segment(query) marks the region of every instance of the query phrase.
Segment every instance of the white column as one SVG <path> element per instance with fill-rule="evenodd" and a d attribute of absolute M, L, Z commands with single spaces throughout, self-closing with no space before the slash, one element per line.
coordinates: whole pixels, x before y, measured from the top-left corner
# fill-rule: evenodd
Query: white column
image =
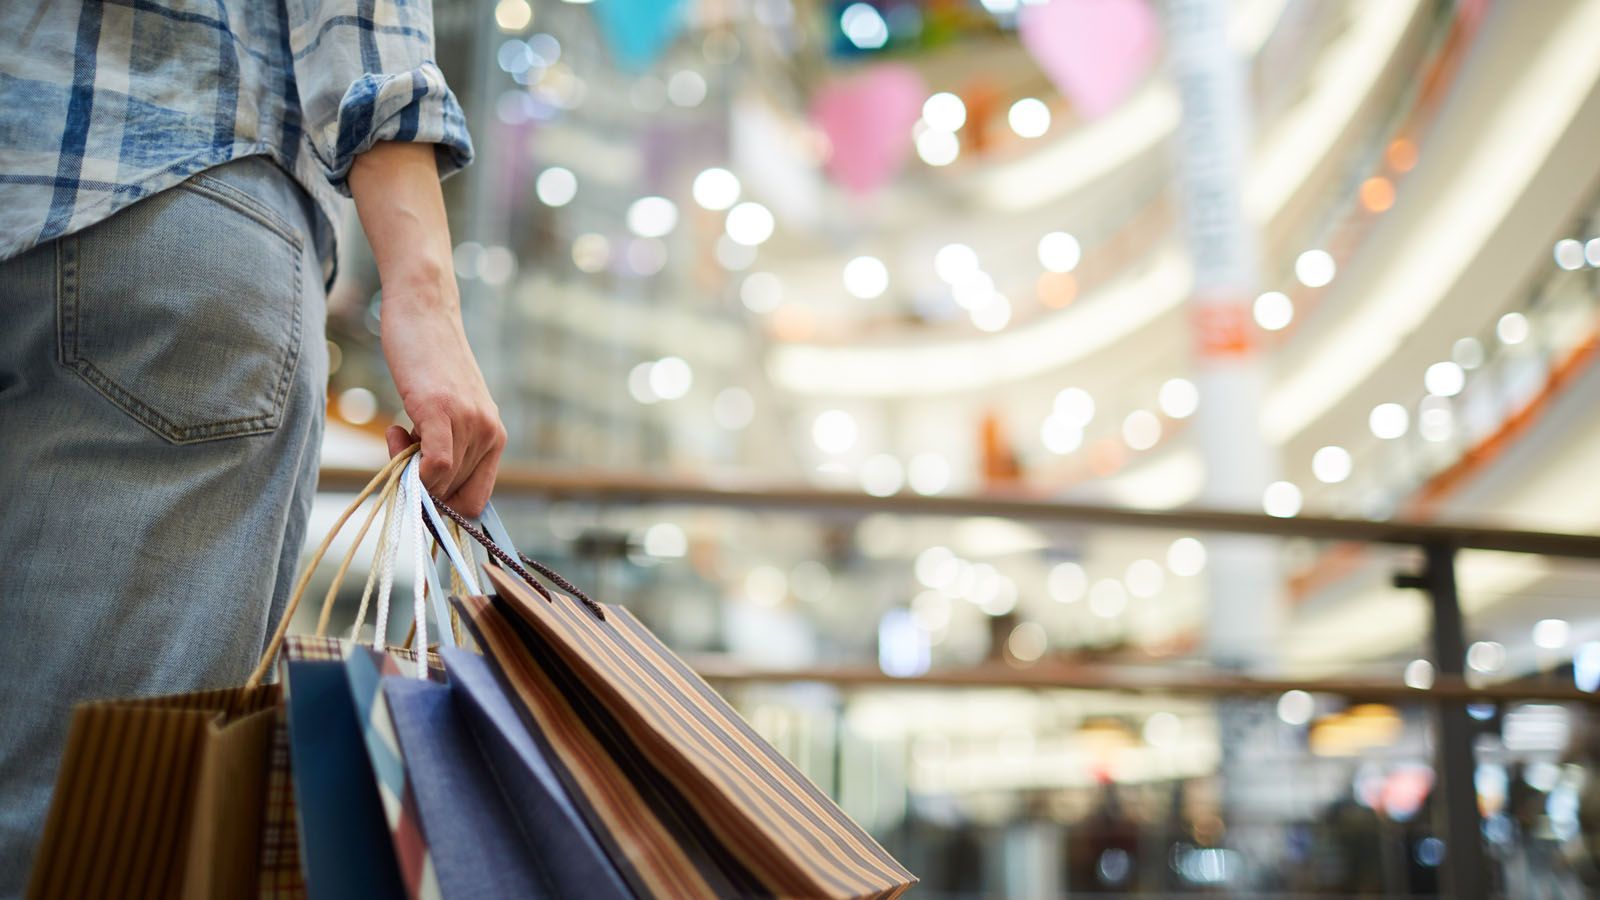
<path fill-rule="evenodd" d="M 1175 151 L 1186 236 L 1194 262 L 1195 281 L 1189 307 L 1193 332 L 1196 378 L 1201 400 L 1195 419 L 1196 435 L 1207 469 L 1204 504 L 1259 512 L 1263 489 L 1277 476 L 1276 455 L 1260 434 L 1259 418 L 1265 375 L 1257 354 L 1251 306 L 1260 286 L 1256 234 L 1243 209 L 1243 175 L 1251 152 L 1251 123 L 1244 65 L 1228 42 L 1228 2 L 1221 0 L 1166 0 L 1167 56 L 1184 108 Z M 1207 535 L 1209 612 L 1207 647 L 1213 661 L 1228 668 L 1267 661 L 1281 624 L 1280 577 L 1273 541 L 1256 538 Z"/>

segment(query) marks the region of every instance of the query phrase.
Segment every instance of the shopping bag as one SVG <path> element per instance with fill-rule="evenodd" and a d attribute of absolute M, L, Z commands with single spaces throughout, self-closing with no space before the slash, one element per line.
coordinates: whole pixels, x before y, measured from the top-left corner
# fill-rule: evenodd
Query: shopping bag
<path fill-rule="evenodd" d="M 482 758 L 477 771 L 492 773 L 494 783 L 545 880 L 559 897 L 583 896 L 603 900 L 620 900 L 634 896 L 564 787 L 550 761 L 550 750 L 531 734 L 493 673 L 489 663 L 475 652 L 443 650 L 456 715 L 463 721 Z M 426 772 L 448 773 L 444 767 L 418 766 L 420 793 Z M 420 799 L 426 825 L 434 805 L 427 796 Z"/>
<path fill-rule="evenodd" d="M 405 770 L 399 759 L 379 686 L 383 674 L 396 675 L 415 666 L 415 653 L 397 648 L 383 653 L 332 638 L 293 636 L 286 642 L 283 666 L 300 848 L 310 898 L 439 896 L 414 812 L 408 806 Z"/>
<path fill-rule="evenodd" d="M 410 762 L 402 756 L 389 705 L 383 685 L 391 681 L 415 682 L 416 678 L 403 674 L 397 656 L 357 645 L 350 648 L 344 662 L 354 704 L 385 815 L 400 874 L 408 896 L 414 900 L 435 900 L 441 896 L 429 844 L 425 839 L 413 788 L 414 776 Z M 432 677 L 443 679 L 443 672 L 433 668 Z"/>
<path fill-rule="evenodd" d="M 302 863 L 310 898 L 370 897 L 402 899 L 405 895 L 390 836 L 342 662 L 289 659 L 283 664 L 288 698 L 290 747 Z"/>
<path fill-rule="evenodd" d="M 306 893 L 299 853 L 299 840 L 292 776 L 289 767 L 289 745 L 285 710 L 280 703 L 272 735 L 261 829 L 257 894 L 260 900 L 304 900 Z"/>
<path fill-rule="evenodd" d="M 756 734 L 731 707 L 623 607 L 583 605 L 564 594 L 537 597 L 523 580 L 493 567 L 487 573 L 498 595 L 454 598 L 457 607 L 531 728 L 548 742 L 568 790 L 637 894 L 652 896 L 719 896 L 764 894 L 817 897 L 898 896 L 916 879 L 798 770 Z"/>
<path fill-rule="evenodd" d="M 28 898 L 204 898 L 255 893 L 260 861 L 260 835 L 281 692 L 276 684 L 124 701 L 99 701 L 80 705 L 74 712 L 54 797 L 31 875 Z"/>
<path fill-rule="evenodd" d="M 413 772 L 412 783 L 443 896 L 452 900 L 510 898 L 604 897 L 604 888 L 595 891 L 589 883 L 556 880 L 563 868 L 563 859 L 542 853 L 515 815 L 499 783 L 505 779 L 483 755 L 448 686 L 411 679 L 385 678 L 384 689 L 408 769 Z M 543 810 L 533 809 L 536 821 Z"/>

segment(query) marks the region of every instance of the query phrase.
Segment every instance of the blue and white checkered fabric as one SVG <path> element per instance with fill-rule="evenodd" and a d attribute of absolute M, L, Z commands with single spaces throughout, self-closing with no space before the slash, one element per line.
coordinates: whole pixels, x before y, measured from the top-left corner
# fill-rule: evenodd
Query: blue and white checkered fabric
<path fill-rule="evenodd" d="M 434 62 L 430 0 L 38 0 L 0 3 L 0 260 L 99 221 L 133 202 L 181 182 L 196 172 L 242 157 L 267 154 L 313 195 L 328 224 L 337 223 L 352 159 L 381 140 L 435 143 L 441 175 L 468 164 L 473 151 L 461 108 Z"/>

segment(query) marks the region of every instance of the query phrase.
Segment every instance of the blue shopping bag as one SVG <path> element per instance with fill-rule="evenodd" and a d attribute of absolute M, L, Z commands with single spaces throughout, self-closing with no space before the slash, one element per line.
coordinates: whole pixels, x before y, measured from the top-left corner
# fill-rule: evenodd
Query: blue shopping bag
<path fill-rule="evenodd" d="M 492 830 L 520 839 L 545 886 L 542 894 L 517 895 L 627 900 L 634 896 L 571 799 L 544 751 L 506 695 L 489 662 L 472 652 L 445 647 L 441 652 L 449 679 L 454 718 L 467 727 L 453 730 L 474 744 L 483 770 L 493 774 L 492 788 L 498 793 L 509 819 L 469 818 L 472 812 L 456 802 L 456 828 L 471 824 L 470 834 L 487 841 Z M 412 765 L 425 829 L 434 837 L 433 816 L 448 817 L 450 804 L 440 799 L 449 774 L 444 769 L 416 762 Z M 404 713 L 393 704 L 404 753 L 410 754 Z M 445 878 L 442 843 L 431 839 L 442 882 Z M 390 687 L 392 701 L 400 693 L 421 694 L 426 686 Z M 453 732 L 444 727 L 433 729 L 434 736 Z M 455 896 L 446 885 L 446 897 Z"/>
<path fill-rule="evenodd" d="M 405 894 L 389 829 L 343 660 L 297 659 L 290 657 L 285 662 L 290 754 L 307 893 L 311 900 L 354 898 L 405 898 Z"/>
<path fill-rule="evenodd" d="M 395 733 L 408 770 L 422 828 L 426 833 L 439 889 L 446 900 L 517 898 L 539 899 L 563 897 L 542 873 L 540 860 L 511 811 L 466 722 L 446 685 L 406 678 L 385 678 L 383 687 Z"/>

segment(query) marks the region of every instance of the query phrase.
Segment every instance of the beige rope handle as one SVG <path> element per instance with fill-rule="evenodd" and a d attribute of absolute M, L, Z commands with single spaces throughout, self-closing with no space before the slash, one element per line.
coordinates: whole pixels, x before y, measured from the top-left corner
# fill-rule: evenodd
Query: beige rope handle
<path fill-rule="evenodd" d="M 391 459 L 363 489 L 341 515 L 319 545 L 296 583 L 294 591 L 260 660 L 244 686 L 253 688 L 260 684 L 281 649 L 291 621 L 303 597 L 315 568 L 325 556 L 334 539 L 348 521 L 369 497 L 404 467 L 406 461 L 419 450 L 419 445 L 412 445 Z M 376 512 L 376 507 L 365 524 L 369 525 Z"/>
<path fill-rule="evenodd" d="M 337 593 L 355 557 L 379 511 L 385 512 L 384 522 L 386 526 L 392 511 L 392 501 L 398 489 L 400 469 L 396 469 L 380 493 L 378 501 L 368 514 L 335 574 L 324 598 L 315 632 L 317 637 L 325 636 Z M 387 530 L 380 530 L 380 553 L 382 550 L 381 537 Z"/>
<path fill-rule="evenodd" d="M 389 533 L 395 509 L 394 498 L 398 492 L 401 470 L 396 470 L 384 491 L 379 503 L 384 505 L 385 511 L 379 534 L 379 543 L 373 565 L 369 566 L 369 570 L 356 616 L 349 635 L 349 639 L 353 644 L 360 640 L 360 630 L 364 624 L 369 607 L 375 584 L 384 565 L 384 555 L 397 549 L 384 546 L 382 542 Z M 325 602 L 323 615 L 326 615 L 328 607 Z M 378 635 L 379 641 L 383 637 Z"/>

